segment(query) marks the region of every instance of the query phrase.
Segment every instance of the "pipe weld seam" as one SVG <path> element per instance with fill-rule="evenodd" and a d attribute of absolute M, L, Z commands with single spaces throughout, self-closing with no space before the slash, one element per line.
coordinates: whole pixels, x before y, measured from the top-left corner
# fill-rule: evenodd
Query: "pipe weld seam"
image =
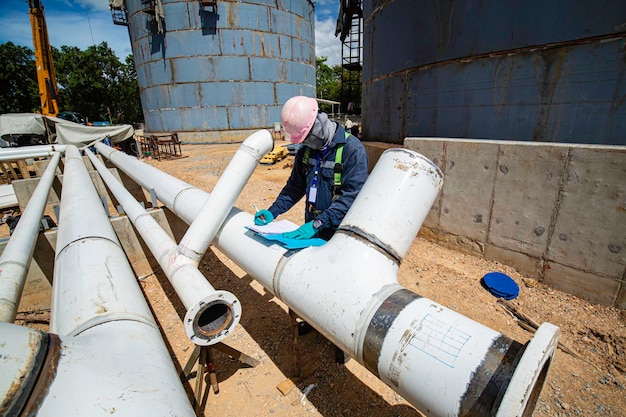
<path fill-rule="evenodd" d="M 177 216 L 181 218 L 180 214 L 177 208 L 177 202 L 182 195 L 184 193 L 187 191 L 194 190 L 198 188 L 191 186 L 184 188 L 177 193 L 174 197 L 172 201 L 172 209 Z M 210 194 L 208 192 L 207 195 L 207 200 L 203 201 L 202 207 L 206 205 L 208 198 L 210 198 Z"/>
<path fill-rule="evenodd" d="M 383 301 L 380 306 L 373 315 L 368 325 L 363 342 L 362 349 L 362 355 L 363 363 L 367 369 L 379 378 L 380 378 L 378 367 L 379 358 L 385 338 L 389 330 L 400 313 L 407 305 L 416 300 L 423 297 L 407 289 L 403 288 L 394 292 Z M 390 381 L 398 386 L 398 381 Z"/>
<path fill-rule="evenodd" d="M 4 266 L 5 265 L 11 265 L 11 264 L 19 266 L 25 268 L 29 265 L 26 263 L 19 262 L 11 259 L 12 260 L 6 260 L 2 262 L 0 262 L 0 267 Z"/>
<path fill-rule="evenodd" d="M 108 237 L 98 236 L 83 236 L 69 242 L 61 249 L 56 253 L 55 258 L 56 259 L 58 259 L 61 254 L 69 247 L 73 245 L 78 242 L 85 240 L 105 240 L 109 241 L 113 243 L 119 248 L 123 250 L 119 241 L 107 238 Z"/>
<path fill-rule="evenodd" d="M 122 321 L 130 321 L 144 324 L 158 331 L 159 329 L 155 322 L 144 317 L 136 314 L 124 312 L 123 313 L 115 312 L 101 315 L 95 317 L 74 328 L 71 332 L 66 335 L 71 336 L 78 336 L 86 331 L 99 325 Z"/>
<path fill-rule="evenodd" d="M 183 245 L 184 246 L 178 245 L 176 249 L 176 253 L 182 257 L 187 258 L 180 262 L 188 262 L 193 264 L 196 269 L 200 259 L 204 254 L 195 251 L 187 246 Z"/>
<path fill-rule="evenodd" d="M 346 234 L 356 239 L 372 245 L 377 250 L 393 260 L 396 264 L 400 265 L 402 261 L 402 257 L 391 247 L 385 244 L 373 235 L 355 226 L 348 225 L 344 226 L 340 226 L 336 232 Z"/>
<path fill-rule="evenodd" d="M 2 297 L 0 299 L 0 305 L 5 304 L 3 305 L 8 305 L 13 307 L 17 307 L 17 302 L 9 299 Z"/>
<path fill-rule="evenodd" d="M 258 160 L 263 156 L 258 149 L 245 143 L 245 140 L 239 148 L 239 150 L 240 150 L 248 154 Z"/>
<path fill-rule="evenodd" d="M 277 264 L 273 270 L 274 272 L 272 276 L 272 286 L 271 290 L 276 297 L 282 300 L 282 296 L 280 292 L 280 279 L 286 266 L 287 266 L 290 260 L 289 258 L 300 251 L 296 249 L 290 249 L 285 252 L 278 260 Z"/>

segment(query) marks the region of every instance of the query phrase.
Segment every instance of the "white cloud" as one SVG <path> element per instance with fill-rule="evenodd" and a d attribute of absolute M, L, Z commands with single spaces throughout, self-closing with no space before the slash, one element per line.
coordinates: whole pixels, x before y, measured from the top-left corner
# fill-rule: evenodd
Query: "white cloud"
<path fill-rule="evenodd" d="M 317 57 L 324 56 L 328 57 L 326 64 L 330 66 L 340 65 L 341 59 L 341 52 L 342 44 L 339 38 L 334 36 L 336 25 L 336 17 L 329 17 L 319 21 L 316 16 L 315 29 L 315 51 Z"/>

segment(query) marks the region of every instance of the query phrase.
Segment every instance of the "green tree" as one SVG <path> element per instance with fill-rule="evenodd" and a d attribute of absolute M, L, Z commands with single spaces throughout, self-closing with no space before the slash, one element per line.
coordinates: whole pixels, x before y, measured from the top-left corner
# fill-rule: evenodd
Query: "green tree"
<path fill-rule="evenodd" d="M 317 98 L 321 98 L 335 101 L 339 101 L 339 94 L 341 87 L 341 71 L 340 66 L 329 67 L 325 62 L 329 59 L 325 56 L 316 57 L 316 84 Z M 322 110 L 327 111 L 331 110 L 329 105 L 322 104 Z"/>
<path fill-rule="evenodd" d="M 114 123 L 131 123 L 141 120 L 141 106 L 139 96 L 139 89 L 131 56 L 127 58 L 125 63 L 121 63 L 107 43 L 103 42 L 96 46 L 91 46 L 84 51 L 76 47 L 62 46 L 60 50 L 53 48 L 53 54 L 59 87 L 59 107 L 61 111 L 76 111 L 87 117 L 90 121 L 101 120 L 110 121 Z"/>
<path fill-rule="evenodd" d="M 129 123 L 138 122 L 143 120 L 143 113 L 140 98 L 140 94 L 137 76 L 132 55 L 128 55 L 122 67 L 122 72 L 118 86 L 118 102 L 116 106 L 116 115 L 122 122 Z"/>
<path fill-rule="evenodd" d="M 33 56 L 33 51 L 29 48 L 21 46 L 17 46 L 11 42 L 0 44 L 0 114 L 5 113 L 15 113 L 40 111 L 40 104 L 37 83 L 35 63 Z"/>

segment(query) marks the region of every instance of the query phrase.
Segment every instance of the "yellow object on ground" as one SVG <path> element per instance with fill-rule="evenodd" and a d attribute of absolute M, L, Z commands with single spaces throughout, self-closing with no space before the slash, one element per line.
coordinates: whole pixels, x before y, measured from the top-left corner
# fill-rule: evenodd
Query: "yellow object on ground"
<path fill-rule="evenodd" d="M 288 149 L 282 146 L 275 146 L 272 151 L 269 152 L 262 157 L 260 161 L 261 164 L 273 164 L 287 157 L 289 153 Z"/>

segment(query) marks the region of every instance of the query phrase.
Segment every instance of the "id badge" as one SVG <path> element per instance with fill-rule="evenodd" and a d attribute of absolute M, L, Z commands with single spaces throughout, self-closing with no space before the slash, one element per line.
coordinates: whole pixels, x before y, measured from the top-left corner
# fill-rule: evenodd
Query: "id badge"
<path fill-rule="evenodd" d="M 311 203 L 315 203 L 316 202 L 317 192 L 317 187 L 315 186 L 311 186 L 309 189 L 308 201 Z"/>

